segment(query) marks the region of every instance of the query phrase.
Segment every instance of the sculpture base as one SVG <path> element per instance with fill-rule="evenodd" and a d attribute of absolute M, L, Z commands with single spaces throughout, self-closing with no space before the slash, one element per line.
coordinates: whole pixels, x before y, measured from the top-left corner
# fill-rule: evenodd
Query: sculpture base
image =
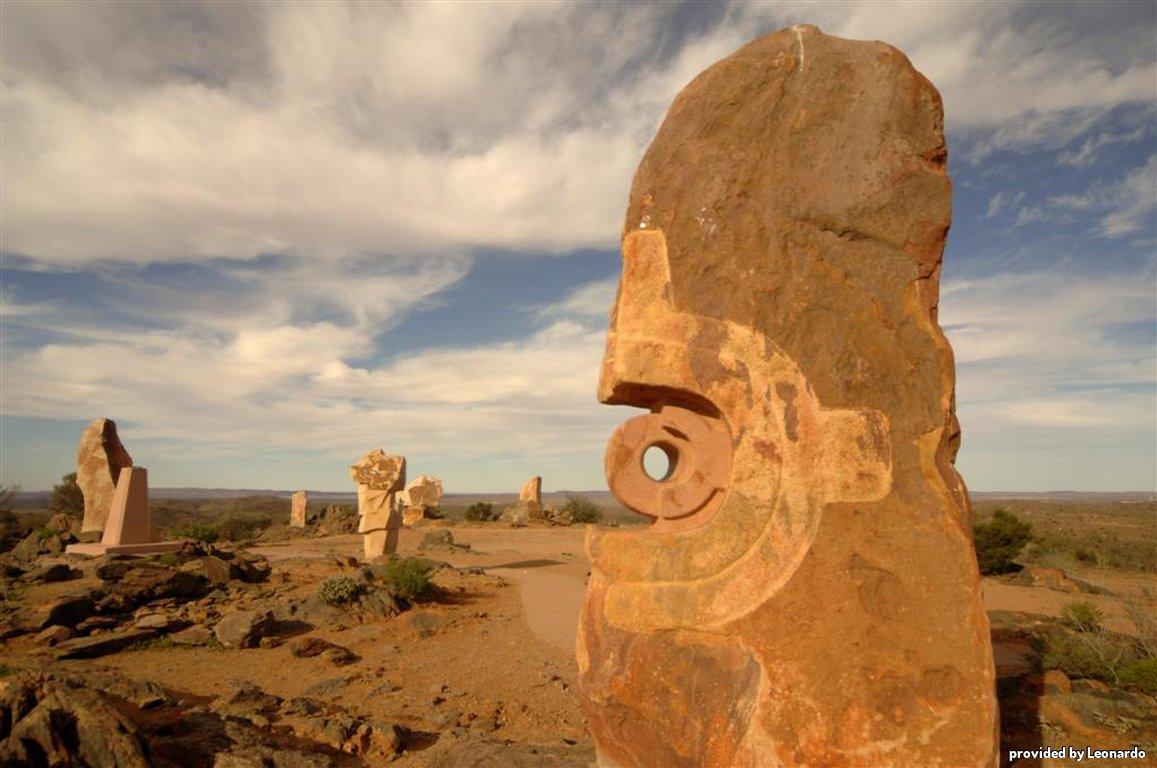
<path fill-rule="evenodd" d="M 177 551 L 182 548 L 184 542 L 176 541 L 164 541 L 135 544 L 105 544 L 100 542 L 72 544 L 67 546 L 65 550 L 66 554 L 72 554 L 95 557 L 106 555 L 142 555 L 157 554 Z"/>

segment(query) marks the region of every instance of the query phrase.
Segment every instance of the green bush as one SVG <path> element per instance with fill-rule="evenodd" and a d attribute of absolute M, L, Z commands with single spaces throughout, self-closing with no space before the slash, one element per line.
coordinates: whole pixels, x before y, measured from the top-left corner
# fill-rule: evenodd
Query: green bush
<path fill-rule="evenodd" d="M 385 566 L 383 578 L 391 594 L 411 602 L 418 602 L 430 597 L 434 588 L 429 580 L 433 567 L 429 562 L 419 558 L 401 558 L 390 560 Z"/>
<path fill-rule="evenodd" d="M 1157 694 L 1157 659 L 1150 658 L 1132 662 L 1123 666 L 1119 673 L 1119 679 L 1121 683 L 1135 686 L 1149 694 Z"/>
<path fill-rule="evenodd" d="M 1021 520 L 1004 508 L 995 511 L 991 519 L 985 523 L 974 523 L 974 544 L 981 573 L 987 575 L 1005 573 L 1014 569 L 1015 564 L 1014 560 L 1032 537 L 1032 528 L 1030 524 Z"/>
<path fill-rule="evenodd" d="M 175 538 L 187 538 L 206 543 L 213 543 L 219 541 L 220 535 L 215 526 L 205 523 L 188 523 L 172 530 L 170 535 Z"/>
<path fill-rule="evenodd" d="M 317 595 L 324 603 L 333 606 L 346 605 L 354 601 L 361 595 L 364 588 L 364 584 L 348 576 L 336 576 L 325 580 L 318 586 Z"/>
<path fill-rule="evenodd" d="M 1100 630 L 1105 617 L 1104 613 L 1093 603 L 1086 601 L 1075 601 L 1067 604 L 1062 607 L 1061 615 L 1063 623 L 1075 630 L 1081 632 L 1096 632 Z"/>
<path fill-rule="evenodd" d="M 484 502 L 476 502 L 467 507 L 464 513 L 464 519 L 467 521 L 487 521 L 495 519 L 497 517 L 492 504 Z"/>
<path fill-rule="evenodd" d="M 73 472 L 62 476 L 61 483 L 53 487 L 50 503 L 51 510 L 55 513 L 61 513 L 75 517 L 84 517 L 84 499 L 83 494 L 77 482 L 77 473 Z"/>
<path fill-rule="evenodd" d="M 576 495 L 570 495 L 562 509 L 563 512 L 569 512 L 575 523 L 584 524 L 592 524 L 600 522 L 603 516 L 601 508 L 588 498 Z"/>
<path fill-rule="evenodd" d="M 1046 669 L 1058 669 L 1071 679 L 1093 679 L 1109 682 L 1116 681 L 1116 671 L 1114 666 L 1108 659 L 1115 655 L 1112 650 L 1103 646 L 1104 641 L 1100 638 L 1079 638 L 1066 635 L 1054 639 L 1049 642 L 1041 658 L 1041 668 Z"/>

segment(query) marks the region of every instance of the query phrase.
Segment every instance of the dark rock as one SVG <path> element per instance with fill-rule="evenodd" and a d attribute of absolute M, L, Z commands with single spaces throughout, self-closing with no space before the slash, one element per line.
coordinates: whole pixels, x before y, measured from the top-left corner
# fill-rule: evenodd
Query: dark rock
<path fill-rule="evenodd" d="M 228 647 L 249 648 L 256 647 L 262 638 L 272 630 L 275 624 L 272 614 L 268 611 L 253 610 L 236 612 L 225 616 L 219 621 L 214 630 L 217 640 L 224 646 Z"/>
<path fill-rule="evenodd" d="M 345 666 L 359 661 L 360 657 L 348 649 L 335 645 L 324 651 L 321 655 L 324 659 L 335 666 Z"/>
<path fill-rule="evenodd" d="M 311 686 L 304 691 L 305 696 L 311 698 L 328 698 L 337 696 L 343 690 L 348 686 L 349 682 L 345 677 L 336 677 L 321 681 Z"/>
<path fill-rule="evenodd" d="M 309 636 L 296 638 L 290 641 L 288 645 L 291 654 L 296 657 L 305 658 L 309 658 L 317 656 L 331 648 L 337 647 L 331 642 L 315 636 Z"/>
<path fill-rule="evenodd" d="M 48 602 L 38 612 L 43 618 L 39 625 L 39 629 L 54 625 L 60 625 L 74 628 L 81 622 L 93 615 L 96 607 L 91 597 L 84 595 L 60 596 Z"/>
<path fill-rule="evenodd" d="M 55 648 L 56 659 L 82 659 L 98 657 L 121 651 L 137 644 L 157 638 L 157 633 L 151 630 L 134 629 L 117 632 L 113 632 L 87 637 L 76 638 L 59 643 Z"/>
<path fill-rule="evenodd" d="M 53 646 L 60 642 L 67 640 L 73 636 L 73 630 L 68 627 L 59 625 L 54 625 L 46 628 L 36 635 L 33 639 L 34 645 L 42 645 Z"/>
<path fill-rule="evenodd" d="M 57 563 L 46 565 L 28 572 L 21 579 L 28 582 L 54 583 L 71 579 L 79 575 L 79 571 L 74 570 L 68 565 L 64 563 Z"/>
<path fill-rule="evenodd" d="M 0 764 L 16 766 L 107 766 L 111 768 L 150 768 L 153 764 L 137 726 L 110 701 L 105 694 L 95 689 L 74 687 L 55 681 L 24 677 L 0 682 L 0 734 Z"/>
<path fill-rule="evenodd" d="M 200 625 L 195 625 L 169 635 L 169 639 L 175 643 L 183 645 L 202 646 L 208 645 L 214 638 L 214 633 L 207 627 Z"/>

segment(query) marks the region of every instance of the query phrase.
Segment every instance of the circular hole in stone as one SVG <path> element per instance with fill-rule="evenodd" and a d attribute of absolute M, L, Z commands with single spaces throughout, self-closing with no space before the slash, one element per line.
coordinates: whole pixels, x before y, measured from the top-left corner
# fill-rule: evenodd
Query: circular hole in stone
<path fill-rule="evenodd" d="M 664 445 L 656 444 L 648 447 L 643 453 L 643 468 L 645 473 L 650 479 L 660 482 L 667 480 L 673 475 L 677 461 L 677 452 L 672 448 Z"/>

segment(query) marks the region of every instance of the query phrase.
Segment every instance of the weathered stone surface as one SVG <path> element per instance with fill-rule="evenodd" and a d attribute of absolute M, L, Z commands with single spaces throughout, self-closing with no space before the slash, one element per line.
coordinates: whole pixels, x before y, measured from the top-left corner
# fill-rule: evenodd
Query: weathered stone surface
<path fill-rule="evenodd" d="M 80 438 L 77 456 L 77 482 L 83 494 L 85 507 L 82 532 L 87 533 L 103 530 L 111 508 L 114 492 L 122 469 L 132 466 L 132 458 L 119 440 L 115 422 L 109 419 L 101 418 L 91 422 Z"/>
<path fill-rule="evenodd" d="M 294 493 L 291 498 L 291 511 L 290 526 L 302 528 L 307 526 L 307 515 L 308 495 L 306 491 L 302 490 Z"/>
<path fill-rule="evenodd" d="M 520 501 L 533 502 L 541 506 L 541 490 L 542 480 L 541 476 L 536 476 L 529 479 L 524 485 L 520 491 L 519 498 Z"/>
<path fill-rule="evenodd" d="M 622 276 L 600 379 L 599 400 L 652 410 L 618 428 L 605 457 L 608 482 L 622 503 L 654 520 L 646 530 L 589 530 L 587 543 L 592 565 L 577 649 L 582 699 L 602 763 L 631 768 L 905 765 L 994 766 L 998 763 L 995 679 L 964 485 L 953 464 L 960 437 L 953 406 L 954 358 L 936 319 L 940 263 L 952 207 L 939 95 L 900 53 L 885 44 L 842 40 L 802 25 L 761 38 L 705 71 L 679 94 L 635 175 L 625 222 Z M 641 454 L 652 445 L 665 451 L 674 466 L 663 480 L 646 476 Z"/>
<path fill-rule="evenodd" d="M 16 766 L 50 765 L 55 766 L 107 766 L 111 768 L 148 768 L 153 764 L 148 749 L 135 724 L 102 691 L 21 677 L 0 682 L 0 764 Z"/>
<path fill-rule="evenodd" d="M 107 518 L 103 523 L 103 532 L 99 543 L 86 543 L 69 545 L 66 550 L 70 554 L 97 556 L 116 554 L 144 554 L 170 552 L 181 549 L 181 542 L 166 542 L 154 541 L 148 502 L 147 469 L 129 466 L 121 470 Z"/>
<path fill-rule="evenodd" d="M 443 486 L 441 480 L 428 475 L 420 475 L 408 484 L 399 496 L 400 502 L 403 508 L 403 524 L 408 526 L 413 525 L 425 518 L 430 510 L 437 508 L 443 495 Z"/>
<path fill-rule="evenodd" d="M 214 634 L 220 644 L 227 647 L 248 648 L 256 647 L 262 638 L 273 629 L 274 623 L 272 614 L 268 611 L 252 610 L 254 611 L 239 611 L 223 616 L 214 629 Z"/>
<path fill-rule="evenodd" d="M 118 632 L 113 632 L 87 637 L 80 637 L 62 641 L 55 646 L 55 656 L 59 659 L 83 659 L 94 658 L 118 652 L 137 644 L 154 639 L 157 635 L 156 631 L 144 629 L 134 629 Z"/>
<path fill-rule="evenodd" d="M 350 476 L 357 486 L 359 522 L 358 532 L 363 533 L 363 551 L 368 559 L 396 551 L 398 531 L 402 526 L 401 511 L 396 503 L 396 493 L 405 487 L 405 457 L 389 455 L 379 448 L 369 452 L 349 468 Z"/>

